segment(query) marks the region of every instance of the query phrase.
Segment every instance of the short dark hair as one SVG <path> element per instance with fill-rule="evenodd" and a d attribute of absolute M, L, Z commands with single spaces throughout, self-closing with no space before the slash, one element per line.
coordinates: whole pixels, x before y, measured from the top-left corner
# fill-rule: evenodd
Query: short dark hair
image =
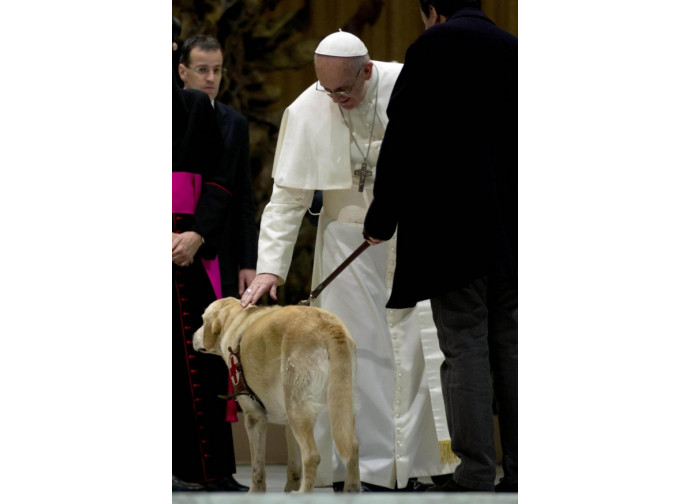
<path fill-rule="evenodd" d="M 437 13 L 447 17 L 451 15 L 461 7 L 473 7 L 481 9 L 481 0 L 419 0 L 420 8 L 427 17 L 430 13 L 430 6 L 433 5 Z"/>
<path fill-rule="evenodd" d="M 197 48 L 202 51 L 210 51 L 223 50 L 219 42 L 216 38 L 200 34 L 201 35 L 196 35 L 186 40 L 181 49 L 179 63 L 180 63 L 186 66 L 189 62 L 192 49 Z"/>
<path fill-rule="evenodd" d="M 172 38 L 173 42 L 175 42 L 179 39 L 181 32 L 181 24 L 179 20 L 173 16 L 172 21 Z"/>
<path fill-rule="evenodd" d="M 424 14 L 427 18 L 430 14 L 430 7 L 432 4 L 432 0 L 419 0 L 420 9 L 421 9 Z"/>

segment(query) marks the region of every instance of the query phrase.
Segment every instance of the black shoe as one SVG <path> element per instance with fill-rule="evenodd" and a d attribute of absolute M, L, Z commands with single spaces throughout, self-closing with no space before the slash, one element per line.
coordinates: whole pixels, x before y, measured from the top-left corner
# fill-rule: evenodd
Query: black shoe
<path fill-rule="evenodd" d="M 361 482 L 361 491 L 364 492 L 390 492 L 394 491 L 394 489 L 363 482 Z"/>
<path fill-rule="evenodd" d="M 435 475 L 430 477 L 435 485 L 442 485 L 446 483 L 453 478 L 453 473 L 447 473 L 449 474 Z"/>
<path fill-rule="evenodd" d="M 424 492 L 433 485 L 423 483 L 418 481 L 417 478 L 410 478 L 406 487 L 400 489 L 396 487 L 396 491 L 409 492 Z"/>
<path fill-rule="evenodd" d="M 409 480 L 407 487 L 401 489 L 397 488 L 393 489 L 363 482 L 361 482 L 361 492 L 391 492 L 395 491 L 416 492 L 424 492 L 431 486 L 417 481 L 416 477 Z M 333 482 L 333 491 L 337 493 L 343 492 L 344 482 Z"/>
<path fill-rule="evenodd" d="M 432 492 L 471 492 L 478 491 L 461 485 L 456 483 L 452 478 L 445 483 L 441 485 L 435 485 L 430 487 L 425 491 Z"/>
<path fill-rule="evenodd" d="M 501 478 L 499 482 L 495 487 L 495 492 L 511 492 L 518 493 L 518 482 L 511 483 L 505 480 L 505 478 Z"/>
<path fill-rule="evenodd" d="M 172 475 L 172 492 L 179 492 L 200 491 L 204 490 L 204 486 L 200 485 L 201 484 L 186 482 L 181 480 L 174 475 Z"/>
<path fill-rule="evenodd" d="M 216 491 L 223 492 L 230 492 L 234 491 L 241 492 L 248 492 L 249 488 L 248 486 L 243 485 L 236 481 L 232 475 L 230 475 L 218 480 L 207 482 L 204 483 L 204 486 L 207 491 L 212 492 Z"/>

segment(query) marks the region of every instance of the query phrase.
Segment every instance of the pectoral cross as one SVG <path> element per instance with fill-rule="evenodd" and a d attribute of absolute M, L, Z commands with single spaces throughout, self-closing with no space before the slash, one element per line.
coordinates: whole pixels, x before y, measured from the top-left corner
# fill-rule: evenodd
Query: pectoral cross
<path fill-rule="evenodd" d="M 372 171 L 367 169 L 367 165 L 366 161 L 362 164 L 360 169 L 354 171 L 354 175 L 359 175 L 360 179 L 359 180 L 359 192 L 363 192 L 366 177 L 374 175 Z"/>

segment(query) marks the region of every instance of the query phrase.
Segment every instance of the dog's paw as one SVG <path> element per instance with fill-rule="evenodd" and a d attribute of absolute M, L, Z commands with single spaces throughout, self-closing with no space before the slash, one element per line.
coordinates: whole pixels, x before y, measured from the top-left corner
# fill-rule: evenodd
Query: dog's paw
<path fill-rule="evenodd" d="M 361 493 L 361 485 L 357 484 L 352 484 L 354 485 L 348 485 L 344 487 L 343 492 L 346 493 Z"/>
<path fill-rule="evenodd" d="M 284 490 L 287 493 L 297 491 L 300 487 L 300 480 L 289 480 L 286 484 Z"/>

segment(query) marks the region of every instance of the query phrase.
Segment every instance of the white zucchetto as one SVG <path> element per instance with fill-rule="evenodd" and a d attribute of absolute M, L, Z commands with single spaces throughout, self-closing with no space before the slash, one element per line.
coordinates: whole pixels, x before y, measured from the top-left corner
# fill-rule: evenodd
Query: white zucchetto
<path fill-rule="evenodd" d="M 368 50 L 362 41 L 353 34 L 339 30 L 339 31 L 325 37 L 315 50 L 315 54 L 340 57 L 356 57 L 368 54 Z"/>

